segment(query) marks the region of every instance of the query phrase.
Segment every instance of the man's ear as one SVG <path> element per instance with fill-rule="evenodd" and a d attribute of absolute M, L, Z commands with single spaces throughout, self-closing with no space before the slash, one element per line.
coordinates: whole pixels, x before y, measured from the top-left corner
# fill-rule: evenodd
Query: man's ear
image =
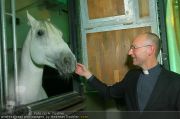
<path fill-rule="evenodd" d="M 151 47 L 150 45 L 147 52 L 148 54 L 148 56 L 150 56 L 154 54 L 155 54 L 155 48 L 152 44 Z"/>

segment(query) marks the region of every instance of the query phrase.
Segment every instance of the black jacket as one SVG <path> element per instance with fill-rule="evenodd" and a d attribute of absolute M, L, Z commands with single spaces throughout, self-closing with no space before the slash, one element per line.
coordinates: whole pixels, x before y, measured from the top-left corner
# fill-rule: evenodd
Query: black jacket
<path fill-rule="evenodd" d="M 163 68 L 162 69 L 158 79 L 153 90 L 149 100 L 144 110 L 145 111 L 180 111 L 180 75 L 176 73 L 169 71 Z M 104 97 L 120 98 L 124 98 L 126 102 L 127 108 L 130 111 L 139 111 L 138 101 L 137 96 L 137 84 L 141 71 L 140 69 L 133 69 L 135 70 L 131 70 L 127 73 L 122 82 L 117 83 L 111 86 L 108 86 L 100 81 L 94 76 L 90 77 L 91 78 L 87 81 L 94 87 L 103 94 Z"/>

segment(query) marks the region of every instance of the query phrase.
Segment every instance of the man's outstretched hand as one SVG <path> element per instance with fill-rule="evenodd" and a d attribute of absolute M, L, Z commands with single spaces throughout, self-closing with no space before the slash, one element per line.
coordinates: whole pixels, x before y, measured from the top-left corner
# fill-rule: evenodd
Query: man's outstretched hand
<path fill-rule="evenodd" d="M 91 77 L 92 75 L 92 74 L 83 64 L 77 63 L 75 73 L 86 78 L 87 79 Z"/>

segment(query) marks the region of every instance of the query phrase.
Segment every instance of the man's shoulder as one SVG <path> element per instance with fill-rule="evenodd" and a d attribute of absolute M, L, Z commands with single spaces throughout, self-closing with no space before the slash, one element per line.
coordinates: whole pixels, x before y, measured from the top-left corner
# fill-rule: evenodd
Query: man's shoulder
<path fill-rule="evenodd" d="M 174 79 L 179 79 L 180 81 L 180 74 L 173 71 L 168 70 L 164 68 L 162 68 L 161 75 L 166 75 L 164 76 L 170 77 Z"/>

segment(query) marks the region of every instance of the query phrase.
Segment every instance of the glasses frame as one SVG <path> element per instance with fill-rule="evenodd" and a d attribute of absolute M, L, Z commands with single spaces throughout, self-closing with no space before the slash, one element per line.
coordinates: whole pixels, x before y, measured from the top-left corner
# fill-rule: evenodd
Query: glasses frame
<path fill-rule="evenodd" d="M 151 46 L 153 45 L 149 45 L 137 46 L 131 45 L 129 50 L 133 50 L 145 47 Z"/>

